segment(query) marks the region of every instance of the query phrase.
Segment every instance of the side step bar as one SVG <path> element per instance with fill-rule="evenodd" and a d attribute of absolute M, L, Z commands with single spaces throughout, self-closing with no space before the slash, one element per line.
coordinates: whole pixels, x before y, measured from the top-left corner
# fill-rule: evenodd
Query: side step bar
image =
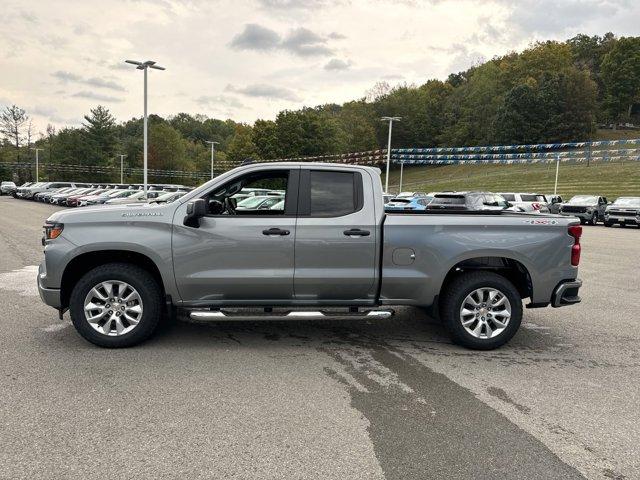
<path fill-rule="evenodd" d="M 255 312 L 248 313 L 230 312 L 226 312 L 222 310 L 208 311 L 210 310 L 195 310 L 190 312 L 190 318 L 194 320 L 203 320 L 222 321 L 229 320 L 233 321 L 286 320 L 310 320 L 333 319 L 385 319 L 390 317 L 394 314 L 394 310 L 371 310 L 359 312 L 338 312 L 316 311 L 290 311 L 278 313 L 272 312 L 259 313 Z"/>

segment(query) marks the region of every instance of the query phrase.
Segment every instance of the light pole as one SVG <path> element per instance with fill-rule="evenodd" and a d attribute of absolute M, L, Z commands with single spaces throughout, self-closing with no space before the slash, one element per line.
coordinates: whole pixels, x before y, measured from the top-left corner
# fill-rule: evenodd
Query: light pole
<path fill-rule="evenodd" d="M 400 175 L 399 188 L 399 192 L 397 193 L 401 193 L 402 191 L 403 172 L 403 170 L 404 160 L 401 160 Z"/>
<path fill-rule="evenodd" d="M 165 70 L 165 68 L 157 65 L 155 61 L 148 60 L 144 62 L 142 62 L 131 60 L 125 60 L 125 62 L 136 66 L 137 69 L 144 71 L 144 110 L 143 133 L 143 176 L 144 192 L 145 198 L 147 193 L 147 171 L 148 149 L 148 128 L 147 105 L 147 72 L 148 68 L 161 70 Z"/>
<path fill-rule="evenodd" d="M 211 179 L 215 178 L 214 177 L 214 169 L 213 171 L 214 166 L 215 146 L 215 145 L 220 143 L 221 142 L 211 141 L 206 141 L 206 143 L 211 145 Z"/>
<path fill-rule="evenodd" d="M 382 121 L 389 121 L 388 141 L 387 156 L 387 160 L 385 180 L 385 193 L 388 193 L 389 177 L 390 164 L 391 148 L 391 141 L 392 129 L 393 121 L 400 121 L 402 117 L 390 117 L 386 116 L 381 118 Z"/>
<path fill-rule="evenodd" d="M 560 155 L 558 154 L 556 154 L 556 172 L 555 176 L 554 195 L 558 194 L 557 193 L 557 188 L 559 171 L 560 159 Z"/>
<path fill-rule="evenodd" d="M 39 151 L 43 151 L 45 149 L 41 148 L 32 148 L 30 149 L 35 150 L 36 156 L 36 182 L 40 181 L 39 180 L 39 154 L 38 156 Z"/>
<path fill-rule="evenodd" d="M 123 184 L 123 165 L 124 157 L 128 156 L 125 154 L 120 154 L 119 157 L 120 157 L 121 169 L 121 182 L 119 183 Z"/>

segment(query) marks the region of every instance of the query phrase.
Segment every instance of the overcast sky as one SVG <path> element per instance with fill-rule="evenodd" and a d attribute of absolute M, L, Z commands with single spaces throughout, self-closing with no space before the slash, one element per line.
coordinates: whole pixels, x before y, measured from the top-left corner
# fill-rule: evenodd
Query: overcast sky
<path fill-rule="evenodd" d="M 432 77 L 443 79 L 451 72 L 466 69 L 474 63 L 513 50 L 521 50 L 536 39 L 567 39 L 578 32 L 601 35 L 610 30 L 619 35 L 640 35 L 640 1 L 636 0 L 497 0 L 493 1 L 437 0 L 132 0 L 126 1 L 104 0 L 31 1 L 3 0 L 0 10 L 0 106 L 14 103 L 26 109 L 42 132 L 49 122 L 57 126 L 78 125 L 91 106 L 106 105 L 120 121 L 142 113 L 142 73 L 123 63 L 124 59 L 155 60 L 168 70 L 149 72 L 149 110 L 164 116 L 184 112 L 251 122 L 258 118 L 273 119 L 279 110 L 359 98 L 377 82 L 420 84 Z"/>

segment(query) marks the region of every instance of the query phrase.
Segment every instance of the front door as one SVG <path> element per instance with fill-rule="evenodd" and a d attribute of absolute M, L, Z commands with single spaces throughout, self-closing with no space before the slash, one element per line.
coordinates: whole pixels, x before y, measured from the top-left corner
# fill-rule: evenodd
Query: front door
<path fill-rule="evenodd" d="M 265 168 L 246 175 L 233 178 L 221 186 L 213 187 L 212 191 L 203 197 L 211 208 L 210 214 L 200 219 L 200 224 L 198 228 L 183 225 L 181 211 L 176 212 L 173 237 L 173 259 L 176 281 L 182 300 L 191 304 L 265 304 L 291 301 L 293 296 L 294 252 L 296 224 L 295 212 L 297 196 L 298 170 L 286 168 L 273 169 Z M 270 208 L 258 208 L 264 204 L 252 188 L 264 188 L 262 197 L 277 197 L 280 201 L 275 203 L 268 201 Z M 241 200 L 237 203 L 225 201 L 234 197 Z M 222 212 L 218 210 L 221 204 L 225 206 Z"/>
<path fill-rule="evenodd" d="M 340 303 L 370 303 L 375 299 L 376 257 L 376 223 L 373 208 L 364 208 L 364 197 L 373 198 L 371 182 L 363 182 L 362 172 L 350 171 L 323 170 L 301 168 L 300 183 L 295 249 L 295 274 L 294 287 L 296 300 L 313 302 Z"/>

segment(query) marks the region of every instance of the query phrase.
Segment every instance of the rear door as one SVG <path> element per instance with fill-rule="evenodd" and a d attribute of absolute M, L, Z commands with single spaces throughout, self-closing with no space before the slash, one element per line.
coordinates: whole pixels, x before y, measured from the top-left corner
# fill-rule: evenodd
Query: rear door
<path fill-rule="evenodd" d="M 363 198 L 375 198 L 371 181 L 365 181 L 362 171 L 318 168 L 301 168 L 297 224 L 296 224 L 294 291 L 296 300 L 317 301 L 331 303 L 370 303 L 375 299 L 376 223 L 373 205 L 365 207 Z"/>

